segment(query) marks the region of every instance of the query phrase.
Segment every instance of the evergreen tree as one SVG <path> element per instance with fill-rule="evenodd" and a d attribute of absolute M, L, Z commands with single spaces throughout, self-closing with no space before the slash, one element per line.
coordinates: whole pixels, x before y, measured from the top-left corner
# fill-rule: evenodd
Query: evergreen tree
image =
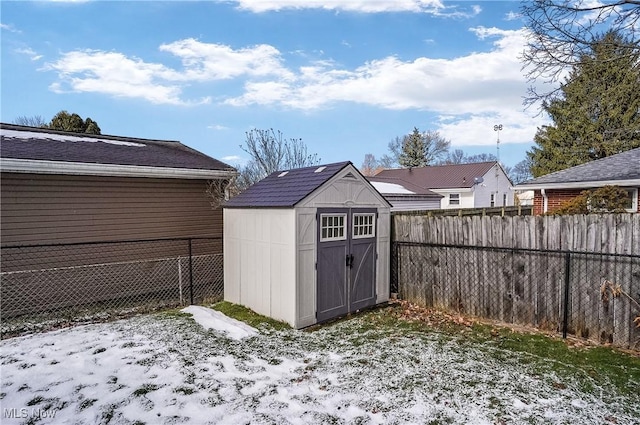
<path fill-rule="evenodd" d="M 405 168 L 412 167 L 422 167 L 435 164 L 447 154 L 451 142 L 445 139 L 436 131 L 432 131 L 420 132 L 415 126 L 413 132 L 402 139 L 401 146 L 402 148 L 398 157 L 398 162 L 400 166 Z M 390 143 L 390 150 L 393 150 Z"/>
<path fill-rule="evenodd" d="M 64 110 L 62 110 L 55 115 L 47 127 L 51 129 L 71 132 L 93 134 L 101 134 L 101 130 L 97 123 L 90 118 L 84 120 L 76 113 L 71 114 Z"/>
<path fill-rule="evenodd" d="M 536 144 L 528 154 L 531 164 L 532 175 L 536 177 L 564 169 L 640 146 L 640 50 L 637 45 L 633 54 L 629 54 L 629 49 L 624 39 L 616 32 L 609 32 L 594 42 L 591 55 L 584 55 L 561 87 L 562 96 L 545 104 L 543 108 L 551 117 L 553 124 L 539 129 L 534 140 Z"/>
<path fill-rule="evenodd" d="M 405 137 L 402 144 L 402 151 L 399 157 L 399 162 L 402 168 L 417 167 L 422 167 L 427 165 L 424 153 L 425 148 L 423 140 L 418 128 L 414 127 L 413 132 Z"/>

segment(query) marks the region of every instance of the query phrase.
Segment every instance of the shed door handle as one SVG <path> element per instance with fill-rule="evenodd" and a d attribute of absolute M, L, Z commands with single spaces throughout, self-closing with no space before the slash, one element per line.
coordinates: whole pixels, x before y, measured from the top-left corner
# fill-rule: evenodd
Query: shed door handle
<path fill-rule="evenodd" d="M 353 254 L 347 254 L 346 257 L 346 266 L 350 268 L 354 267 L 353 266 L 354 257 Z"/>

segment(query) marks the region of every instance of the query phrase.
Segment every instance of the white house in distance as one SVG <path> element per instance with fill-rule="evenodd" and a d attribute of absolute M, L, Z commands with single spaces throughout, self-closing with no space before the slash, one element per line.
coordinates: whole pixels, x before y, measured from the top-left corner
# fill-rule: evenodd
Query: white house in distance
<path fill-rule="evenodd" d="M 475 208 L 514 206 L 514 193 L 511 182 L 498 161 L 477 163 L 444 165 L 395 169 L 386 169 L 374 176 L 373 180 L 380 181 L 401 181 L 441 195 L 440 204 L 435 208 L 446 209 Z"/>

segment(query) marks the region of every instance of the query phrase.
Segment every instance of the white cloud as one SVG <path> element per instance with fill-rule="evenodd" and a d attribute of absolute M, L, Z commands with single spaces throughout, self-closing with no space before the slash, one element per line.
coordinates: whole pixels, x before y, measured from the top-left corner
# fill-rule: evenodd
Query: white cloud
<path fill-rule="evenodd" d="M 293 74 L 282 66 L 279 51 L 271 46 L 262 45 L 236 50 L 224 45 L 203 43 L 193 39 L 187 39 L 160 46 L 160 50 L 175 55 L 182 60 L 183 69 L 172 69 L 161 64 L 145 62 L 137 57 L 130 58 L 120 53 L 91 50 L 74 51 L 63 54 L 59 60 L 46 65 L 45 69 L 57 71 L 60 80 L 49 87 L 54 91 L 95 92 L 121 97 L 143 98 L 153 103 L 182 105 L 189 104 L 210 103 L 210 97 L 194 100 L 182 100 L 182 88 L 185 83 L 221 80 L 240 77 L 260 77 L 267 76 L 285 79 L 291 78 Z"/>
<path fill-rule="evenodd" d="M 218 131 L 225 130 L 229 129 L 228 128 L 228 127 L 222 125 L 216 124 L 214 125 L 208 125 L 207 128 L 210 129 Z"/>
<path fill-rule="evenodd" d="M 17 53 L 28 56 L 32 61 L 36 61 L 42 58 L 43 56 L 36 53 L 35 51 L 30 48 L 20 48 L 13 50 Z"/>
<path fill-rule="evenodd" d="M 222 161 L 226 163 L 237 167 L 241 167 L 245 165 L 249 162 L 249 160 L 240 156 L 234 155 L 229 155 L 231 156 L 226 156 L 221 158 L 221 162 Z"/>
<path fill-rule="evenodd" d="M 159 46 L 160 50 L 170 53 L 180 58 L 185 69 L 183 76 L 184 80 L 208 81 L 234 78 L 244 75 L 252 77 L 267 76 L 277 76 L 283 78 L 291 77 L 293 75 L 281 65 L 280 52 L 274 47 L 267 45 L 258 45 L 253 47 L 234 50 L 229 46 L 218 44 L 204 43 L 194 39 L 186 39 Z"/>
<path fill-rule="evenodd" d="M 75 92 L 90 92 L 107 94 L 119 97 L 142 98 L 157 104 L 163 103 L 181 105 L 191 103 L 208 103 L 207 97 L 195 102 L 181 100 L 181 87 L 175 82 L 180 80 L 181 74 L 176 71 L 159 64 L 146 63 L 136 58 L 129 58 L 120 53 L 90 50 L 67 52 L 57 61 L 46 65 L 45 69 L 57 71 L 60 81 L 52 84 L 49 89 L 59 93 L 70 91 Z"/>
<path fill-rule="evenodd" d="M 11 32 L 16 33 L 21 33 L 21 31 L 15 28 L 13 25 L 9 24 L 0 23 L 0 29 Z"/>
<path fill-rule="evenodd" d="M 430 12 L 437 11 L 444 8 L 443 3 L 439 0 L 352 0 L 348 1 L 340 0 L 237 0 L 238 6 L 241 9 L 257 13 L 287 9 L 321 9 L 330 10 L 369 13 L 392 12 Z"/>

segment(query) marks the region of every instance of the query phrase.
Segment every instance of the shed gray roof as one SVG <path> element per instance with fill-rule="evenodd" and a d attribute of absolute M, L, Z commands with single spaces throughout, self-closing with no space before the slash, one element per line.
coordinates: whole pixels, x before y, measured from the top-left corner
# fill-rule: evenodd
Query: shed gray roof
<path fill-rule="evenodd" d="M 587 187 L 595 183 L 605 183 L 609 184 L 624 183 L 638 184 L 640 180 L 640 148 L 636 148 L 617 154 L 549 174 L 527 181 L 515 186 L 518 189 L 529 189 L 549 187 L 558 187 L 563 185 L 571 187 Z"/>
<path fill-rule="evenodd" d="M 52 161 L 62 163 L 116 165 L 134 167 L 154 167 L 180 169 L 225 171 L 234 172 L 234 168 L 229 165 L 208 156 L 177 141 L 154 140 L 104 135 L 81 134 L 7 124 L 0 124 L 1 145 L 0 154 L 2 159 L 41 161 Z"/>
<path fill-rule="evenodd" d="M 230 208 L 285 208 L 294 206 L 346 167 L 353 164 L 348 161 L 322 165 L 274 172 L 225 203 L 223 207 Z"/>

